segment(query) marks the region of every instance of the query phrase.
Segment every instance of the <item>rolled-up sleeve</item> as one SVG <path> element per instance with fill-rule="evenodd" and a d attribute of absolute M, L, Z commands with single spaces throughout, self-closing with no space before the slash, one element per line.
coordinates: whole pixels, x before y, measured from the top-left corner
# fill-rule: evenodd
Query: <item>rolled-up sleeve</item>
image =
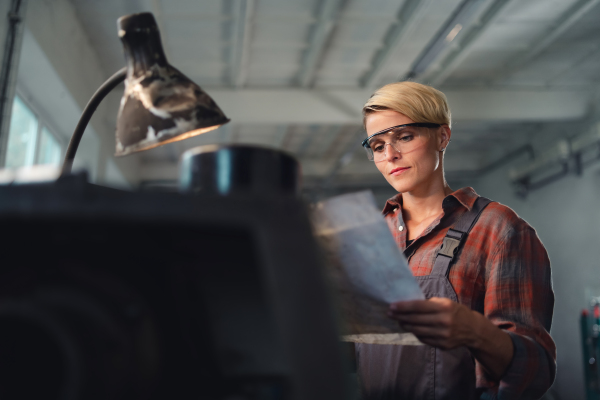
<path fill-rule="evenodd" d="M 522 224 L 508 228 L 499 242 L 486 267 L 485 274 L 486 287 L 485 292 L 484 313 L 494 324 L 508 333 L 512 339 L 514 350 L 513 359 L 499 383 L 490 379 L 481 365 L 477 364 L 477 387 L 488 389 L 489 393 L 501 400 L 518 399 L 537 399 L 547 391 L 554 381 L 556 368 L 556 347 L 549 333 L 553 314 L 554 298 L 551 281 L 550 262 L 546 251 L 533 228 L 521 220 Z"/>

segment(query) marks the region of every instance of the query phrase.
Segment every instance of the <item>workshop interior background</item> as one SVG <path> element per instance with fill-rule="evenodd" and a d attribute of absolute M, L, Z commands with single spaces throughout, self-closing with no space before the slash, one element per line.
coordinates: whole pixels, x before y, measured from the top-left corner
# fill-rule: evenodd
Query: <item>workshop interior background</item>
<path fill-rule="evenodd" d="M 384 84 L 408 78 L 437 87 L 447 94 L 453 117 L 453 137 L 445 158 L 447 179 L 453 189 L 471 185 L 479 194 L 508 205 L 535 228 L 551 256 L 556 302 L 552 333 L 558 349 L 558 375 L 551 394 L 558 399 L 581 399 L 585 397 L 579 316 L 592 294 L 600 297 L 600 161 L 600 4 L 600 0 L 82 0 L 24 0 L 7 101 L 0 150 L 3 167 L 16 168 L 37 164 L 60 164 L 74 126 L 89 97 L 103 81 L 125 64 L 115 22 L 122 15 L 145 11 L 155 13 L 168 61 L 206 90 L 232 121 L 214 132 L 123 158 L 114 158 L 115 123 L 122 88 L 112 92 L 92 119 L 75 162 L 75 169 L 87 168 L 92 182 L 127 189 L 149 191 L 176 191 L 179 156 L 189 148 L 208 143 L 237 143 L 263 145 L 285 150 L 301 160 L 305 201 L 313 201 L 341 193 L 371 189 L 381 206 L 394 192 L 360 148 L 362 129 L 361 107 L 374 89 Z M 5 43 L 10 0 L 1 0 L 0 5 L 0 45 Z"/>

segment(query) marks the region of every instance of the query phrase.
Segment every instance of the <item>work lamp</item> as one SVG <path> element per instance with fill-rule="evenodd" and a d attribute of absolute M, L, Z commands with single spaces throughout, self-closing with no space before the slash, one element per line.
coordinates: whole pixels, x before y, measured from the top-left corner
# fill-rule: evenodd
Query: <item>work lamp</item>
<path fill-rule="evenodd" d="M 85 129 L 97 107 L 107 94 L 119 84 L 125 81 L 125 90 L 121 101 L 117 120 L 116 139 L 116 156 L 122 156 L 156 147 L 165 144 L 189 138 L 215 129 L 229 121 L 213 99 L 197 85 L 178 70 L 169 64 L 164 53 L 157 24 L 151 13 L 140 13 L 121 17 L 118 21 L 118 33 L 124 48 L 126 66 L 109 78 L 94 94 L 86 106 L 70 141 L 63 164 L 63 174 L 69 173 L 80 141 Z"/>

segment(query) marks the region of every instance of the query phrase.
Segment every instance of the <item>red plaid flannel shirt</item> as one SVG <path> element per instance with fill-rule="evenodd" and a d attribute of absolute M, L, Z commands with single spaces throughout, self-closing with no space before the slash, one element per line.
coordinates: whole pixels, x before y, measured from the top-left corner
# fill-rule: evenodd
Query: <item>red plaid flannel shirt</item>
<path fill-rule="evenodd" d="M 487 206 L 468 236 L 461 251 L 457 254 L 449 272 L 449 280 L 457 295 L 459 302 L 485 315 L 490 321 L 510 335 L 514 345 L 514 354 L 511 364 L 499 383 L 489 378 L 480 364 L 476 363 L 477 387 L 486 389 L 491 398 L 507 399 L 520 398 L 538 398 L 549 388 L 554 380 L 556 365 L 556 347 L 549 333 L 553 314 L 554 296 L 551 283 L 550 263 L 547 253 L 534 229 L 507 206 L 494 202 Z M 448 230 L 474 203 L 478 196 L 472 188 L 463 188 L 447 196 L 442 203 L 443 213 L 406 249 L 406 231 L 400 210 L 402 200 L 401 193 L 387 201 L 383 213 L 397 243 L 408 259 L 410 268 L 415 276 L 430 275 L 436 255 Z"/>

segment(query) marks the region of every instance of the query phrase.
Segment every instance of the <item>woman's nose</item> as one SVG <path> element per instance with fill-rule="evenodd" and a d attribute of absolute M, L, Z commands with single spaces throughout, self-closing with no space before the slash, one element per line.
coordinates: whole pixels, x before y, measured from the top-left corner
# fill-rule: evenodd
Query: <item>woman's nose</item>
<path fill-rule="evenodd" d="M 391 143 L 386 143 L 385 146 L 386 146 L 385 150 L 386 160 L 393 160 L 399 158 L 401 158 L 401 153 L 397 151 Z"/>

